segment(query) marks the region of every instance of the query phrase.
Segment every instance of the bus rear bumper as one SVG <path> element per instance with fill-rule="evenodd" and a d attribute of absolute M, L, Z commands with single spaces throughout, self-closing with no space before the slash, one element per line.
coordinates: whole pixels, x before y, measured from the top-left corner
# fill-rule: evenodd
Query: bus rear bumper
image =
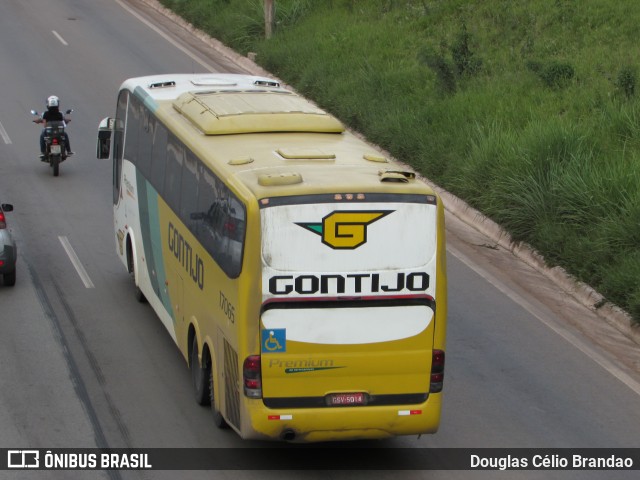
<path fill-rule="evenodd" d="M 440 420 L 442 394 L 431 394 L 425 403 L 414 405 L 363 407 L 344 407 L 301 409 L 285 409 L 277 410 L 265 408 L 261 401 L 257 401 L 251 410 L 252 427 L 242 433 L 244 438 L 253 439 L 268 439 L 299 443 L 370 439 L 381 439 L 404 435 L 434 434 L 438 431 Z"/>

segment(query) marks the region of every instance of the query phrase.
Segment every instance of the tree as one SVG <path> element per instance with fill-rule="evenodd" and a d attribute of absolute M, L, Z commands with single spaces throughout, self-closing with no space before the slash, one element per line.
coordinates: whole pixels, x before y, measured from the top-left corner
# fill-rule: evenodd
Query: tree
<path fill-rule="evenodd" d="M 274 21 L 275 4 L 275 0 L 264 0 L 264 6 L 265 28 L 265 38 L 269 39 L 271 37 L 273 29 Z"/>

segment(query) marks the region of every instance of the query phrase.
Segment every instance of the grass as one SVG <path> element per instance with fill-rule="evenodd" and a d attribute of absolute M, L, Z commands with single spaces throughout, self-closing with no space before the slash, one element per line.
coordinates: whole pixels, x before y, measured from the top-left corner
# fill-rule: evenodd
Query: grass
<path fill-rule="evenodd" d="M 560 265 L 640 320 L 640 126 L 639 47 L 634 35 L 640 22 L 640 2 L 610 0 L 533 0 L 529 2 L 438 0 L 276 0 L 276 21 L 273 38 L 264 39 L 263 0 L 160 0 L 166 6 L 241 53 L 257 52 L 257 62 L 379 145 L 503 225 L 517 241 L 527 242 L 543 254 L 551 265 Z"/>

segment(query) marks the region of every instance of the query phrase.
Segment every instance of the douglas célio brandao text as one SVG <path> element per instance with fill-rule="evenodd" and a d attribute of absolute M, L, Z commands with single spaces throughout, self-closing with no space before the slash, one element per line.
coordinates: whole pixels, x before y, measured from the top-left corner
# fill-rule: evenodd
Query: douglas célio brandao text
<path fill-rule="evenodd" d="M 592 469 L 596 470 L 619 469 L 634 469 L 634 459 L 615 455 L 597 456 L 586 456 L 579 454 L 570 454 L 566 455 L 554 454 L 536 454 L 524 456 L 511 455 L 499 456 L 485 456 L 474 454 L 470 456 L 470 469 L 477 469 L 505 470 L 514 469 L 525 469 L 529 470 L 542 469 Z"/>

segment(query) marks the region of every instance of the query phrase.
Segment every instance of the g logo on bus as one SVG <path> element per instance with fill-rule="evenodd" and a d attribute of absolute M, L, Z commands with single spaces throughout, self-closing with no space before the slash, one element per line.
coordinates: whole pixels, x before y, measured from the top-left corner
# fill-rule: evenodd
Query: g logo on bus
<path fill-rule="evenodd" d="M 322 237 L 322 242 L 334 249 L 355 249 L 367 242 L 367 226 L 376 221 L 393 212 L 392 210 L 386 210 L 384 211 L 335 211 L 326 216 L 322 219 L 322 223 L 295 223 L 298 225 Z"/>

